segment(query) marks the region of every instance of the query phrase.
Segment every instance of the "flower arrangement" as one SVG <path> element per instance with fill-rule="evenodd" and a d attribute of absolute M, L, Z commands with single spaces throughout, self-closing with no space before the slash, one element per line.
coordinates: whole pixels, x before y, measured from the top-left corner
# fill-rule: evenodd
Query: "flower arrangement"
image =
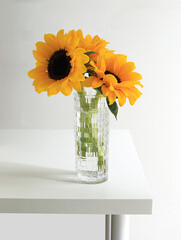
<path fill-rule="evenodd" d="M 84 86 L 85 87 L 93 88 L 106 98 L 108 107 L 117 119 L 118 107 L 117 100 L 121 108 L 126 102 L 127 97 L 132 106 L 141 95 L 141 92 L 136 88 L 136 84 L 142 87 L 140 81 L 143 77 L 138 73 L 133 71 L 136 65 L 132 62 L 127 62 L 127 56 L 122 54 L 115 54 L 114 51 L 108 50 L 106 47 L 108 43 L 97 35 L 92 38 L 90 35 L 84 37 L 81 30 L 76 31 L 72 30 L 64 34 L 64 30 L 60 30 L 56 36 L 52 34 L 45 34 L 44 37 L 45 42 L 36 42 L 36 50 L 33 50 L 33 55 L 36 60 L 36 67 L 28 72 L 28 76 L 34 80 L 33 83 L 36 93 L 47 92 L 48 97 L 54 95 L 60 92 L 66 96 L 70 95 L 73 89 L 79 92 L 83 91 Z"/>
<path fill-rule="evenodd" d="M 136 87 L 137 85 L 142 87 L 140 81 L 143 77 L 138 73 L 133 71 L 136 65 L 132 62 L 127 62 L 127 56 L 123 54 L 115 54 L 113 51 L 106 48 L 108 43 L 97 35 L 92 38 L 90 35 L 84 37 L 81 30 L 76 31 L 72 30 L 64 34 L 64 30 L 60 30 L 56 36 L 52 34 L 45 34 L 44 37 L 45 42 L 36 42 L 36 50 L 33 50 L 33 54 L 36 61 L 36 67 L 28 72 L 29 77 L 34 79 L 33 84 L 37 93 L 46 92 L 48 96 L 56 95 L 60 92 L 66 96 L 71 95 L 73 88 L 75 91 L 75 117 L 74 115 L 75 123 L 75 152 L 77 179 L 82 182 L 91 183 L 96 183 L 106 181 L 108 177 L 108 138 L 109 132 L 108 126 L 109 124 L 108 117 L 109 109 L 117 119 L 118 112 L 118 103 L 121 108 L 126 102 L 127 98 L 132 106 L 142 93 Z M 93 91 L 93 93 L 89 93 L 88 89 Z"/>

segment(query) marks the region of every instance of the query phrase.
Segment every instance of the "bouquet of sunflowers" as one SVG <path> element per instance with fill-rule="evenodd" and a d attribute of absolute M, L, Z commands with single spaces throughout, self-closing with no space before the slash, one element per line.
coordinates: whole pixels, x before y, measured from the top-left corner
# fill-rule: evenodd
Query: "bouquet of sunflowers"
<path fill-rule="evenodd" d="M 36 92 L 39 93 L 46 91 L 48 96 L 56 95 L 60 92 L 67 96 L 71 94 L 73 89 L 81 93 L 85 87 L 91 87 L 96 90 L 106 98 L 108 107 L 115 117 L 117 117 L 118 109 L 117 100 L 121 108 L 126 102 L 127 97 L 132 106 L 141 95 L 141 92 L 136 88 L 136 84 L 142 87 L 140 81 L 143 77 L 138 73 L 133 71 L 136 65 L 132 62 L 127 62 L 127 56 L 122 54 L 115 54 L 113 50 L 108 50 L 106 47 L 108 43 L 97 35 L 92 38 L 90 35 L 84 37 L 81 30 L 76 31 L 72 30 L 64 34 L 64 30 L 60 30 L 57 35 L 49 34 L 45 34 L 44 37 L 45 42 L 36 42 L 36 50 L 33 50 L 33 55 L 36 60 L 36 67 L 28 72 L 28 76 L 34 80 L 33 83 Z"/>
<path fill-rule="evenodd" d="M 137 85 L 142 87 L 140 81 L 143 77 L 138 73 L 133 71 L 136 65 L 132 62 L 127 62 L 127 57 L 122 54 L 116 54 L 111 50 L 106 49 L 108 43 L 97 35 L 92 38 L 90 35 L 84 37 L 81 30 L 76 31 L 72 30 L 64 34 L 64 30 L 60 30 L 56 36 L 52 34 L 45 34 L 44 37 L 45 42 L 36 42 L 36 50 L 33 50 L 33 54 L 36 61 L 36 67 L 28 72 L 29 77 L 34 79 L 33 84 L 37 93 L 46 92 L 48 96 L 56 95 L 60 92 L 66 96 L 71 95 L 73 88 L 75 91 L 75 106 L 76 110 L 75 117 L 75 144 L 77 179 L 84 182 L 94 183 L 106 181 L 108 177 L 108 108 L 117 119 L 118 108 L 118 102 L 121 108 L 126 102 L 127 97 L 132 106 L 142 93 L 136 87 Z M 88 89 L 93 91 L 95 94 L 89 94 Z"/>

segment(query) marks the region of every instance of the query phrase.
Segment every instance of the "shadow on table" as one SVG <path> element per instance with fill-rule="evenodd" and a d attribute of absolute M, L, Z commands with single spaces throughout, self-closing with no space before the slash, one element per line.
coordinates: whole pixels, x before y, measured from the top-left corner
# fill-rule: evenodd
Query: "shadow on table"
<path fill-rule="evenodd" d="M 76 183 L 75 176 L 75 172 L 70 170 L 59 169 L 44 167 L 39 166 L 22 164 L 18 163 L 12 163 L 0 162 L 0 182 L 2 182 L 6 181 L 11 182 L 16 179 L 22 180 L 35 179 L 43 179 L 53 181 L 58 181 L 70 183 Z"/>

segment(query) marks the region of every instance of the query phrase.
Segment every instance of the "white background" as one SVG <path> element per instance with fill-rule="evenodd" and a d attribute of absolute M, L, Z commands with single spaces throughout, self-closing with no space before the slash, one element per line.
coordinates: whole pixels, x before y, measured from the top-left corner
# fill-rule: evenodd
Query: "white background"
<path fill-rule="evenodd" d="M 111 115 L 111 128 L 130 129 L 147 177 L 152 189 L 154 200 L 153 216 L 131 216 L 130 235 L 130 240 L 181 240 L 181 206 L 180 202 L 181 192 L 181 124 L 181 66 L 181 0 L 133 0 L 129 1 L 123 0 L 94 0 L 90 1 L 82 0 L 51 0 L 0 0 L 0 128 L 73 128 L 73 96 L 66 97 L 61 94 L 48 98 L 45 93 L 38 95 L 32 87 L 32 79 L 27 78 L 27 72 L 34 67 L 34 60 L 32 54 L 36 42 L 43 40 L 44 33 L 52 33 L 56 34 L 59 29 L 63 28 L 67 31 L 71 29 L 82 29 L 85 34 L 97 35 L 110 42 L 109 47 L 119 53 L 126 54 L 129 61 L 135 61 L 137 72 L 142 73 L 144 86 L 143 95 L 133 107 L 128 104 L 119 110 L 118 122 Z M 7 240 L 16 239 L 21 240 L 72 239 L 87 240 L 91 239 L 104 240 L 104 216 L 21 215 L 8 215 L 0 214 L 0 239 Z"/>

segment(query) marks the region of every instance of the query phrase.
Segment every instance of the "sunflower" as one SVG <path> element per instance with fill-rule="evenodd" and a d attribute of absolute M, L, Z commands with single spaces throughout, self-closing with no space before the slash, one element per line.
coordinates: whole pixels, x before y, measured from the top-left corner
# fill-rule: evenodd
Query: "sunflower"
<path fill-rule="evenodd" d="M 114 52 L 111 50 L 106 49 L 107 44 L 109 43 L 102 39 L 97 35 L 92 38 L 92 36 L 88 34 L 84 39 L 83 35 L 82 30 L 78 30 L 76 33 L 80 38 L 79 47 L 86 49 L 88 51 L 92 51 L 97 53 L 98 54 L 99 54 L 104 51 L 104 52 L 108 52 L 109 51 Z M 92 60 L 96 58 L 96 56 L 95 54 L 91 54 L 90 57 Z"/>
<path fill-rule="evenodd" d="M 56 36 L 52 34 L 45 34 L 44 37 L 45 42 L 36 42 L 36 50 L 33 50 L 34 57 L 37 61 L 36 63 L 36 67 L 28 72 L 28 76 L 34 80 L 33 84 L 35 87 L 35 91 L 40 92 L 47 91 L 48 96 L 54 95 L 60 92 L 67 96 L 71 94 L 73 88 L 78 91 L 81 91 L 81 82 L 85 80 L 84 74 L 87 70 L 85 64 L 89 61 L 89 57 L 84 54 L 86 51 L 85 49 L 78 47 L 80 39 L 77 34 L 74 30 L 68 32 L 64 34 L 64 30 L 60 30 Z"/>
<path fill-rule="evenodd" d="M 91 61 L 90 65 L 91 64 L 95 73 L 83 82 L 83 86 L 88 87 L 99 88 L 100 86 L 104 97 L 108 97 L 109 105 L 112 105 L 117 97 L 120 106 L 124 105 L 126 101 L 126 97 L 128 98 L 131 105 L 133 105 L 137 99 L 143 94 L 134 86 L 139 84 L 142 88 L 142 85 L 139 80 L 143 77 L 138 73 L 132 71 L 135 69 L 135 64 L 132 62 L 127 62 L 127 55 L 110 53 L 103 56 L 98 55 L 97 59 L 97 63 Z"/>

